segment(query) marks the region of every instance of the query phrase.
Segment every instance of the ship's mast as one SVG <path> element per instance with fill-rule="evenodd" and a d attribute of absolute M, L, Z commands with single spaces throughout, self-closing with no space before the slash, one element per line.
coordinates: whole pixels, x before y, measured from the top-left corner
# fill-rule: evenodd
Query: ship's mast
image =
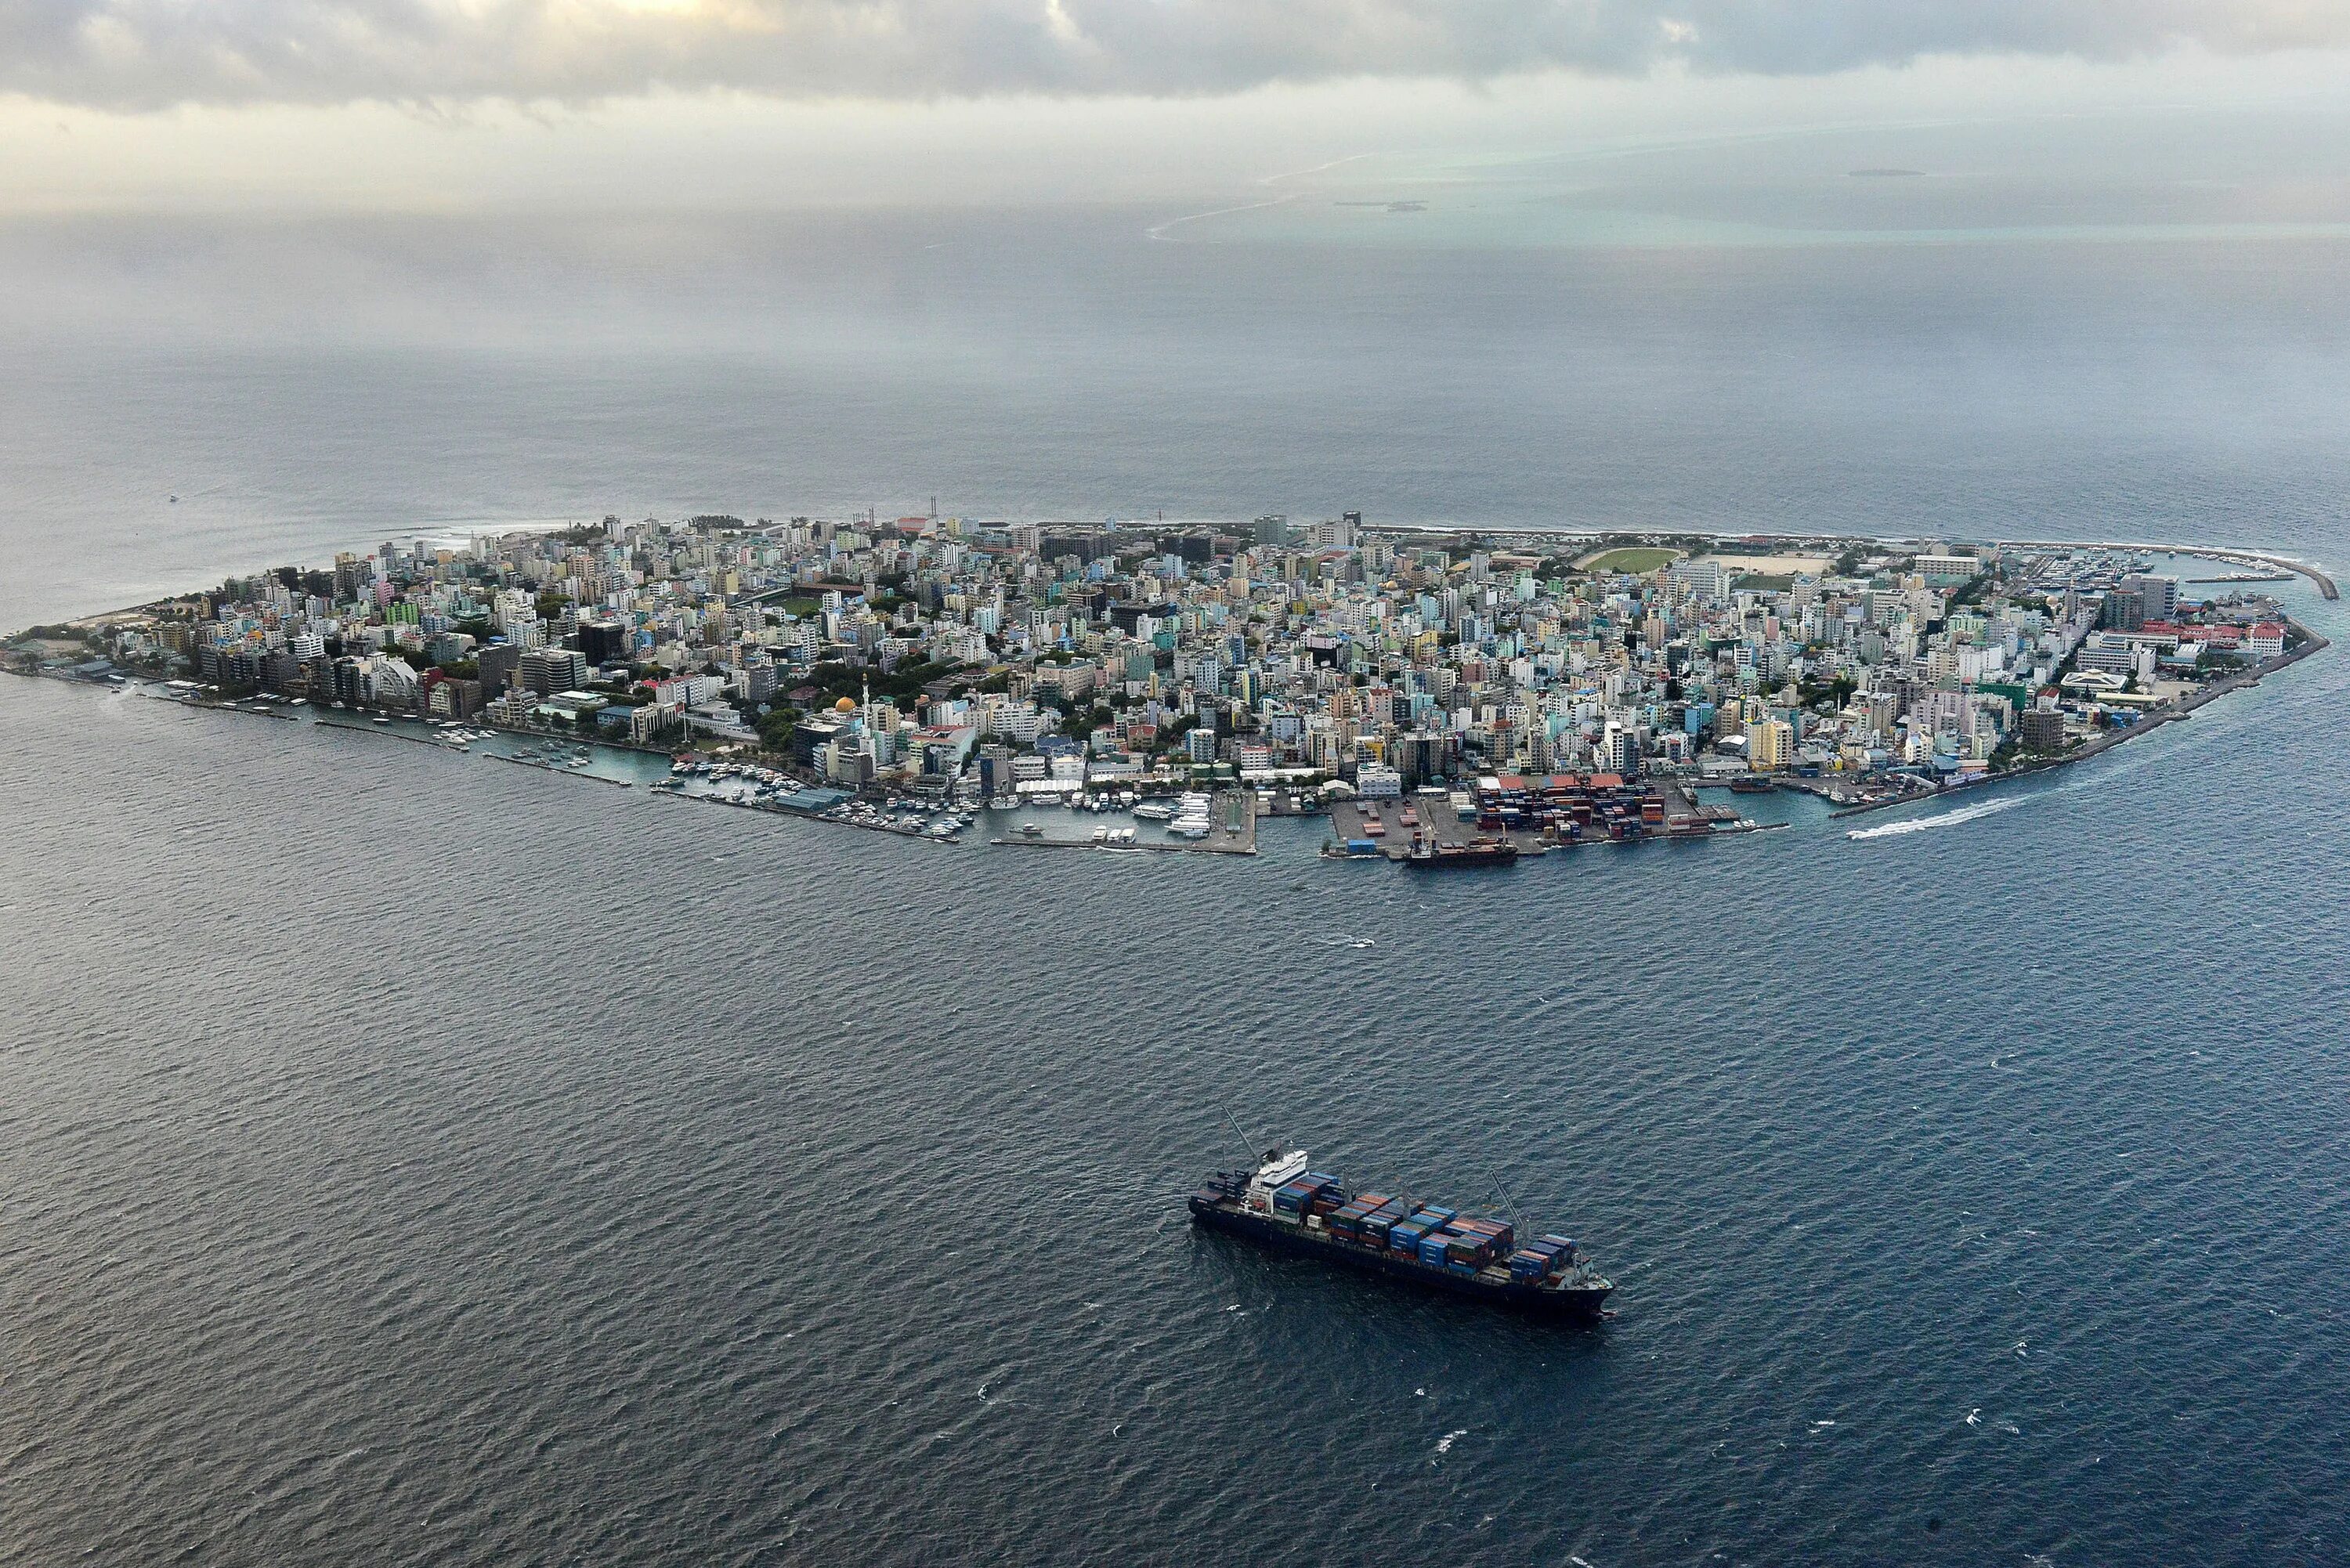
<path fill-rule="evenodd" d="M 1244 1152 L 1253 1162 L 1258 1158 L 1253 1152 L 1254 1143 L 1241 1126 L 1228 1106 L 1222 1108 L 1229 1124 L 1239 1137 Z M 1256 1167 L 1253 1164 L 1251 1168 L 1253 1171 Z"/>
<path fill-rule="evenodd" d="M 1519 1234 L 1519 1245 L 1524 1244 L 1524 1226 L 1516 1206 L 1497 1171 L 1489 1166 L 1489 1176 L 1510 1214 L 1513 1228 Z"/>

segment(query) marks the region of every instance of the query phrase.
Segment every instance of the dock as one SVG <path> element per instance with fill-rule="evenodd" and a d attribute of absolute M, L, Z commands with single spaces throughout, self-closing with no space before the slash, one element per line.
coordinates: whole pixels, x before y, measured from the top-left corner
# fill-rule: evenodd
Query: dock
<path fill-rule="evenodd" d="M 1226 788 L 1216 791 L 1211 815 L 1211 828 L 1209 836 L 1189 846 L 1204 853 L 1256 855 L 1256 802 L 1254 791 L 1243 788 Z"/>
<path fill-rule="evenodd" d="M 1341 848 L 1325 852 L 1331 858 L 1408 860 L 1415 831 L 1426 841 L 1465 844 L 1480 839 L 1508 844 L 1523 859 L 1597 845 L 1695 842 L 1753 832 L 1780 825 L 1757 823 L 1740 817 L 1733 809 L 1700 804 L 1691 784 L 1676 775 L 1659 774 L 1640 780 L 1643 788 L 1662 798 L 1665 826 L 1651 819 L 1640 832 L 1620 839 L 1604 832 L 1554 837 L 1537 826 L 1480 826 L 1460 817 L 1449 802 L 1428 797 L 1336 801 L 1330 805 L 1334 841 L 1337 846 L 1369 842 L 1378 846 L 1374 852 L 1347 854 Z"/>
<path fill-rule="evenodd" d="M 1257 855 L 1256 828 L 1257 805 L 1253 790 L 1244 788 L 1227 788 L 1216 791 L 1210 816 L 1211 831 L 1205 838 L 1195 840 L 1141 840 L 1116 843 L 1045 836 L 1003 836 L 989 839 L 991 846 L 1081 849 L 1180 854 Z"/>

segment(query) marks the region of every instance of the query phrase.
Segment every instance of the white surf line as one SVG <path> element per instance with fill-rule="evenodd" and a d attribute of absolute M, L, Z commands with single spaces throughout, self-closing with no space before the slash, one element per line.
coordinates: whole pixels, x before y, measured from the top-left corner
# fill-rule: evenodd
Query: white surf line
<path fill-rule="evenodd" d="M 1169 242 L 1170 231 L 1179 226 L 1219 216 L 1282 205 L 1298 199 L 1296 195 L 1291 194 L 1258 202 L 1180 216 L 1147 229 L 1145 237 L 1154 242 Z"/>
<path fill-rule="evenodd" d="M 1864 840 L 1909 834 L 1936 827 L 1957 825 L 2011 809 L 2024 803 L 2025 797 L 2016 797 L 1977 805 L 1929 816 L 1902 821 L 1872 827 L 1849 831 L 1846 836 L 1850 840 Z"/>
<path fill-rule="evenodd" d="M 1167 241 L 1170 231 L 1180 226 L 1214 217 L 1274 206 L 1299 199 L 1296 192 L 1262 201 L 1176 217 L 1146 229 L 1146 237 L 1153 241 Z M 1371 151 L 1335 159 L 1319 165 L 1258 177 L 1253 182 L 1257 186 L 1270 188 L 1286 181 L 1306 177 L 1354 161 L 1378 155 Z"/>
<path fill-rule="evenodd" d="M 1317 173 L 1351 162 L 1379 155 L 1374 152 L 1365 152 L 1341 157 L 1310 168 L 1276 173 L 1261 177 L 1254 183 L 1264 186 L 1272 186 L 1284 181 Z"/>

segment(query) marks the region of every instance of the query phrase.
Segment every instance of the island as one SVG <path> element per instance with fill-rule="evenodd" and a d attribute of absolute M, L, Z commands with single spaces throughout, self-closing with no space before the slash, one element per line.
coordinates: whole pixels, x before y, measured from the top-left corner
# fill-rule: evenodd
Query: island
<path fill-rule="evenodd" d="M 937 516 L 891 519 L 697 515 L 397 543 L 232 578 L 213 588 L 16 634 L 0 647 L 11 672 L 123 686 L 209 710 L 338 723 L 462 751 L 499 737 L 501 759 L 600 777 L 593 759 L 618 750 L 652 761 L 658 793 L 955 843 L 984 810 L 1066 805 L 1121 818 L 1077 834 L 1004 822 L 996 845 L 1255 854 L 1258 816 L 1328 813 L 1324 856 L 1430 867 L 1498 867 L 1583 846 L 1691 841 L 1762 829 L 1739 798 L 1800 789 L 1843 811 L 1879 810 L 2082 761 L 2326 647 L 2268 589 L 2298 573 L 2334 597 L 2323 573 L 2272 553 L 2162 545 L 1374 527 L 1355 512 L 1308 523 L 1069 524 Z"/>

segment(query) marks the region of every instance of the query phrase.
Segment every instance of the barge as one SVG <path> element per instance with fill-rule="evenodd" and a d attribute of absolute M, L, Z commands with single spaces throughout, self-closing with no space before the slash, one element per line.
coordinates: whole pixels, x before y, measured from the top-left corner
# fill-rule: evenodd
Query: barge
<path fill-rule="evenodd" d="M 1425 869 L 1460 869 L 1515 865 L 1522 852 L 1512 840 L 1482 836 L 1471 843 L 1422 843 L 1416 835 L 1412 847 L 1399 858 L 1405 866 Z"/>

